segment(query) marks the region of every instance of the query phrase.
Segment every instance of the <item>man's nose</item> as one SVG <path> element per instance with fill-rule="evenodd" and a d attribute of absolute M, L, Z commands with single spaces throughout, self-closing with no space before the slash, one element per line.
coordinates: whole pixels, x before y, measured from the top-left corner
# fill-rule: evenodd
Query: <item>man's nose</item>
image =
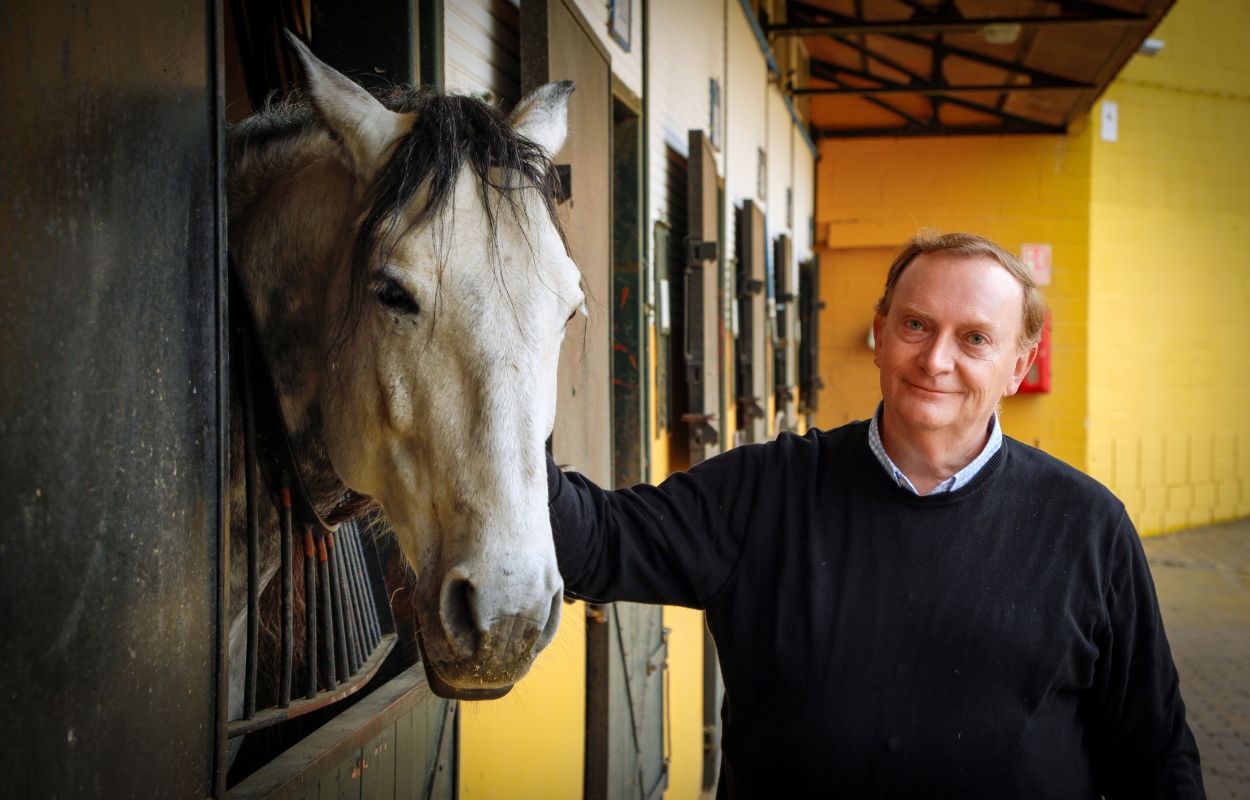
<path fill-rule="evenodd" d="M 953 367 L 956 343 L 948 335 L 939 335 L 932 338 L 926 350 L 922 354 L 921 365 L 927 375 L 936 375 L 951 371 Z"/>

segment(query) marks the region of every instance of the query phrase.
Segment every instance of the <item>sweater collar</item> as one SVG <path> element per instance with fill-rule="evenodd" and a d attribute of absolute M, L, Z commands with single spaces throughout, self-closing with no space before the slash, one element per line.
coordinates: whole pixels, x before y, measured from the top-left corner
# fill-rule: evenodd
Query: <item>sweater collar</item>
<path fill-rule="evenodd" d="M 1003 437 L 997 413 L 993 413 L 988 424 L 989 436 L 986 444 L 980 453 L 970 462 L 956 473 L 936 486 L 927 496 L 943 494 L 955 491 L 965 486 L 976 477 L 1002 447 Z M 909 479 L 890 458 L 885 449 L 880 434 L 880 419 L 883 413 L 884 403 L 880 401 L 868 427 L 868 445 L 878 463 L 894 483 L 916 496 L 922 496 Z"/>

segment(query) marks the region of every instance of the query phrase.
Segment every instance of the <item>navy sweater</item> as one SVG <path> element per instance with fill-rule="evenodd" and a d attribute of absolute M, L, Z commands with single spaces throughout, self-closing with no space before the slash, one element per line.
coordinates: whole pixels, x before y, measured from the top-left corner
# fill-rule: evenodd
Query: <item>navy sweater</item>
<path fill-rule="evenodd" d="M 825 796 L 911 798 L 1187 798 L 1204 796 L 1196 746 L 1188 726 L 1147 563 L 1124 506 L 1099 483 L 1043 453 L 1010 439 L 967 486 L 951 493 L 919 498 L 894 484 L 869 453 L 866 422 L 734 449 L 654 486 L 606 492 L 579 475 L 548 467 L 557 558 L 570 594 L 589 599 L 674 604 L 705 609 L 724 677 L 722 796 L 775 796 L 781 787 Z"/>

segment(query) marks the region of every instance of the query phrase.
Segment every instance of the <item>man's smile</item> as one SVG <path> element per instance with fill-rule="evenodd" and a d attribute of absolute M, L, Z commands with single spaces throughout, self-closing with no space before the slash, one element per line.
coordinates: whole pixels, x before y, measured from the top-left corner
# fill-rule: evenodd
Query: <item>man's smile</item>
<path fill-rule="evenodd" d="M 904 380 L 903 383 L 915 390 L 924 394 L 939 395 L 937 396 L 954 394 L 957 392 L 930 388 L 908 381 Z"/>

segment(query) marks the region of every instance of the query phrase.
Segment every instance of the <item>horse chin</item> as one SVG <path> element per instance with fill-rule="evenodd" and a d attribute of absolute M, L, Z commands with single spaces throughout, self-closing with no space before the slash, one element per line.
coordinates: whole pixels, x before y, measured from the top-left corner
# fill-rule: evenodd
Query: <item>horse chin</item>
<path fill-rule="evenodd" d="M 428 685 L 435 695 L 445 699 L 477 701 L 498 699 L 506 695 L 511 691 L 513 684 L 497 688 L 465 688 L 454 686 L 441 678 L 429 661 L 423 660 Z"/>
<path fill-rule="evenodd" d="M 499 668 L 469 660 L 446 660 L 431 656 L 425 637 L 418 628 L 416 637 L 429 688 L 438 696 L 445 699 L 477 701 L 498 699 L 508 694 L 516 683 L 527 673 L 531 662 L 526 662 L 518 668 Z"/>

